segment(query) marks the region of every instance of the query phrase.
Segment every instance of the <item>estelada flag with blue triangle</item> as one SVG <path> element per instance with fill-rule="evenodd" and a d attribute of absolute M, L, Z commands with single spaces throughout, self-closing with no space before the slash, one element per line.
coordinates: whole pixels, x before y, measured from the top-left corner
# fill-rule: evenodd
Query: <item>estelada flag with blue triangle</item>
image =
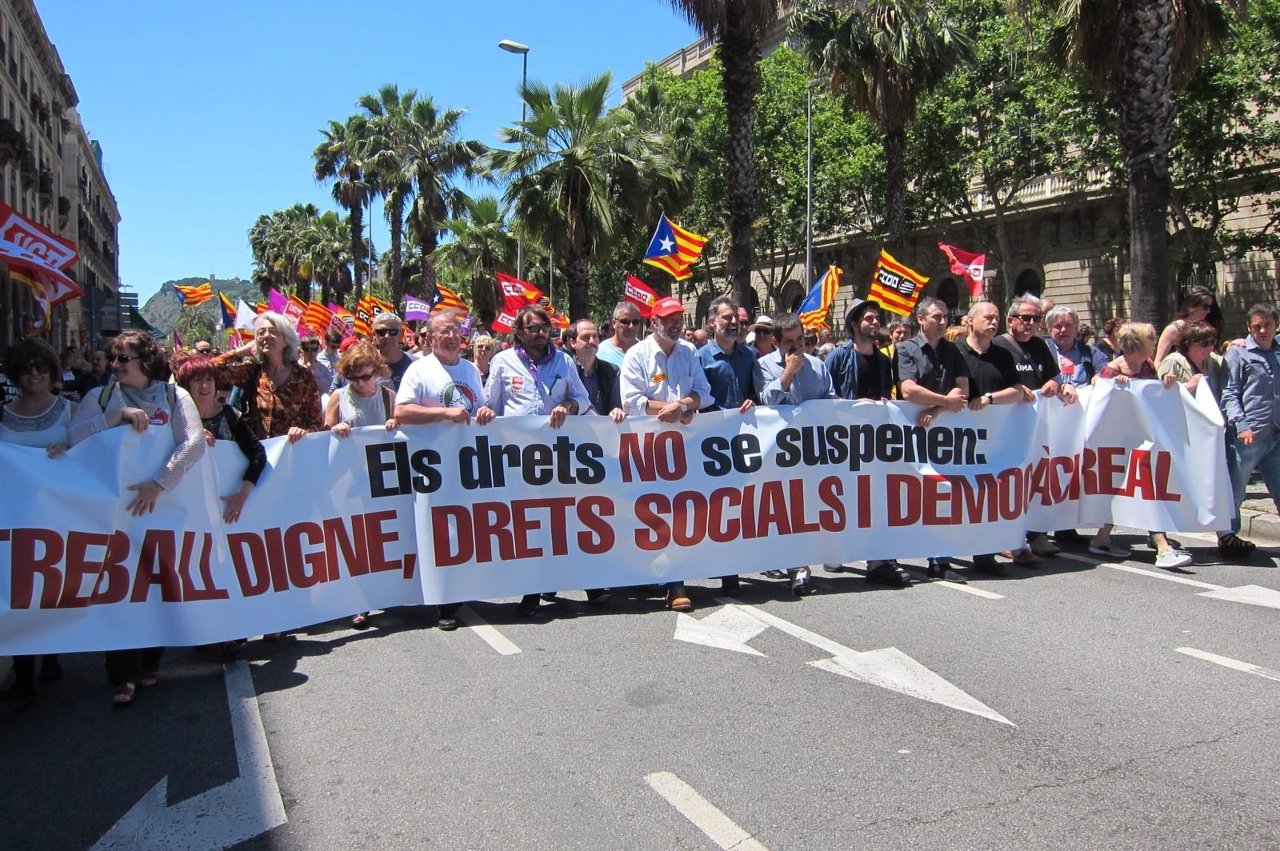
<path fill-rule="evenodd" d="M 673 223 L 662 213 L 645 254 L 644 263 L 666 271 L 679 281 L 692 277 L 691 266 L 700 258 L 707 239 L 684 229 Z"/>
<path fill-rule="evenodd" d="M 211 300 L 214 296 L 210 282 L 206 282 L 197 286 L 189 286 L 175 285 L 174 289 L 181 302 L 181 307 L 194 307 Z"/>
<path fill-rule="evenodd" d="M 236 307 L 230 300 L 225 293 L 220 291 L 218 295 L 220 306 L 223 329 L 233 329 L 235 326 L 236 314 Z"/>
<path fill-rule="evenodd" d="M 797 310 L 797 316 L 805 330 L 815 330 L 828 327 L 827 318 L 841 281 L 842 272 L 840 268 L 833 264 L 815 283 Z"/>

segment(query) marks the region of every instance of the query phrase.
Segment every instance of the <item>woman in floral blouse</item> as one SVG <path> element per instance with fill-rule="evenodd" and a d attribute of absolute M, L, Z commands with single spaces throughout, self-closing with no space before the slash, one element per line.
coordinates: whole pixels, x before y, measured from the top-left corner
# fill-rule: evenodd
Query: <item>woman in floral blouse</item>
<path fill-rule="evenodd" d="M 254 319 L 254 341 L 217 357 L 218 383 L 240 386 L 248 400 L 247 421 L 257 437 L 261 439 L 286 435 L 292 444 L 307 433 L 322 430 L 323 426 L 319 391 L 313 373 L 298 363 L 299 341 L 296 332 L 284 317 L 269 310 Z M 255 360 L 244 362 L 243 356 L 253 354 Z"/>

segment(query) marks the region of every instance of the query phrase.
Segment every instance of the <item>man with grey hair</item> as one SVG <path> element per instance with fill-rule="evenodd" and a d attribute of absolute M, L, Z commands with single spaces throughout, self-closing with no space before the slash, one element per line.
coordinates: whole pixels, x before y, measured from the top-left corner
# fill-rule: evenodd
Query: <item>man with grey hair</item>
<path fill-rule="evenodd" d="M 901 396 L 903 400 L 925 406 L 917 418 L 918 426 L 929 427 L 944 413 L 959 413 L 967 405 L 970 393 L 968 368 L 958 348 L 944 337 L 948 325 L 949 313 L 945 304 L 935 297 L 925 296 L 916 303 L 915 316 L 921 331 L 915 336 L 896 345 Z M 956 576 L 949 568 L 950 556 L 928 557 L 928 575 L 932 578 L 947 579 Z"/>
<path fill-rule="evenodd" d="M 402 379 L 415 359 L 405 352 L 402 345 L 403 323 L 399 316 L 390 312 L 381 312 L 372 321 L 372 335 L 370 339 L 375 343 L 381 356 L 389 368 L 389 374 L 380 378 L 378 383 L 390 387 L 393 391 L 398 391 Z M 331 392 L 345 385 L 347 381 L 336 372 Z"/>
<path fill-rule="evenodd" d="M 1087 386 L 1109 361 L 1105 354 L 1080 340 L 1078 336 L 1080 324 L 1076 310 L 1068 305 L 1060 305 L 1046 312 L 1045 323 L 1049 332 L 1047 342 L 1050 352 L 1057 360 L 1060 372 L 1060 383 L 1073 385 L 1077 387 Z"/>
<path fill-rule="evenodd" d="M 599 359 L 621 369 L 625 355 L 638 341 L 643 320 L 638 306 L 630 301 L 621 301 L 615 307 L 612 320 L 613 328 L 613 336 L 599 344 L 597 355 Z"/>

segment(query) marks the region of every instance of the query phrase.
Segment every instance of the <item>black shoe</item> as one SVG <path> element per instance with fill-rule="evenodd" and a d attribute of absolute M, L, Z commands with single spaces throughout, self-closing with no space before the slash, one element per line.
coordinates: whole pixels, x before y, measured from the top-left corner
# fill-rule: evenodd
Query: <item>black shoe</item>
<path fill-rule="evenodd" d="M 437 627 L 443 631 L 453 631 L 458 628 L 459 622 L 456 616 L 448 616 L 442 615 L 438 618 Z"/>
<path fill-rule="evenodd" d="M 1054 534 L 1054 539 L 1059 543 L 1064 543 L 1081 545 L 1087 543 L 1088 539 L 1086 536 L 1082 535 L 1075 529 L 1058 530 Z"/>
<path fill-rule="evenodd" d="M 540 609 L 540 605 L 541 599 L 539 594 L 531 594 L 524 596 L 518 606 L 517 612 L 520 617 L 525 618 L 537 618 L 542 616 Z"/>
<path fill-rule="evenodd" d="M 762 575 L 768 578 L 775 579 L 785 579 L 789 577 L 785 570 L 779 569 L 765 570 Z"/>
<path fill-rule="evenodd" d="M 896 587 L 907 587 L 911 581 L 909 574 L 895 562 L 891 561 L 883 561 L 869 562 L 866 580 L 873 583 Z M 932 559 L 930 563 L 932 572 Z"/>
<path fill-rule="evenodd" d="M 52 683 L 63 679 L 64 673 L 59 660 L 56 655 L 48 655 L 43 658 L 40 680 L 44 683 Z"/>
<path fill-rule="evenodd" d="M 973 571 L 999 577 L 1004 577 L 1008 576 L 1007 569 L 997 561 L 994 555 L 981 555 L 973 557 Z"/>
<path fill-rule="evenodd" d="M 240 644 L 235 641 L 222 642 L 218 645 L 219 657 L 220 662 L 225 663 L 232 662 L 239 658 L 239 652 Z"/>
<path fill-rule="evenodd" d="M 726 576 L 721 578 L 721 591 L 725 596 L 732 597 L 737 597 L 740 593 L 740 580 L 738 576 Z"/>
<path fill-rule="evenodd" d="M 603 606 L 609 602 L 611 598 L 611 591 L 608 589 L 588 589 L 586 592 L 587 602 L 593 605 Z"/>
<path fill-rule="evenodd" d="M 805 567 L 797 569 L 792 577 L 791 586 L 792 593 L 798 597 L 810 596 L 815 590 L 811 583 L 811 573 L 809 568 Z"/>

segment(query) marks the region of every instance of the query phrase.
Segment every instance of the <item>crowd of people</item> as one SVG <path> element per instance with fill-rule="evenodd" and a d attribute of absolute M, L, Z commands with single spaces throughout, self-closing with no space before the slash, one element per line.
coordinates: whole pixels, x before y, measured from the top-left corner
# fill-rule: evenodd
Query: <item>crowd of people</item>
<path fill-rule="evenodd" d="M 486 425 L 501 416 L 541 416 L 555 430 L 573 416 L 652 417 L 677 429 L 705 411 L 796 405 L 815 399 L 901 399 L 921 405 L 917 424 L 926 427 L 956 412 L 1049 399 L 1052 404 L 1075 405 L 1079 388 L 1101 381 L 1162 381 L 1164 388 L 1209 386 L 1227 421 L 1224 451 L 1237 510 L 1232 528 L 1218 533 L 1218 549 L 1227 558 L 1247 558 L 1255 545 L 1239 536 L 1239 509 L 1249 477 L 1257 468 L 1273 497 L 1280 496 L 1280 358 L 1275 342 L 1280 315 L 1272 304 L 1257 304 L 1247 312 L 1247 337 L 1223 340 L 1222 316 L 1212 292 L 1195 287 L 1166 329 L 1109 318 L 1095 342 L 1074 308 L 1030 295 L 1017 296 L 1005 307 L 979 300 L 954 327 L 946 305 L 931 296 L 919 299 L 911 325 L 870 300 L 854 299 L 843 318 L 844 337 L 807 330 L 795 314 L 754 317 L 728 297 L 715 299 L 700 327 L 686 327 L 684 305 L 674 297 L 659 298 L 646 318 L 632 302 L 619 302 L 603 328 L 583 318 L 559 334 L 546 310 L 536 305 L 519 310 L 509 342 L 478 334 L 467 341 L 459 314 L 439 311 L 415 334 L 392 312 L 375 316 L 370 337 L 300 334 L 285 317 L 268 311 L 255 318 L 253 340 L 223 353 L 206 340 L 174 354 L 140 331 L 125 331 L 91 356 L 88 370 L 74 349 L 60 355 L 37 337 L 14 344 L 2 358 L 8 398 L 0 409 L 0 440 L 44 450 L 53 463 L 63 463 L 67 448 L 107 428 L 170 428 L 176 445 L 162 468 L 128 486 L 125 508 L 137 517 L 148 513 L 217 440 L 234 441 L 248 460 L 240 488 L 224 497 L 223 521 L 235 525 L 268 465 L 262 440 L 328 431 L 341 440 L 363 425 L 395 430 L 427 423 Z M 1014 552 L 975 554 L 967 571 L 956 570 L 949 552 L 928 559 L 928 577 L 963 582 L 971 574 L 1005 575 L 1000 556 L 1032 569 L 1071 543 L 1112 559 L 1130 556 L 1106 525 L 1087 539 L 1074 530 L 1039 530 Z M 105 663 L 116 707 L 132 705 L 137 689 L 157 683 L 162 647 L 106 652 Z M 34 698 L 37 662 L 44 682 L 63 675 L 57 656 L 17 658 L 5 699 Z M 1150 531 L 1156 566 L 1180 571 L 1194 559 L 1160 530 Z M 872 560 L 866 566 L 867 581 L 905 587 L 914 579 L 894 560 Z M 809 565 L 767 572 L 800 598 L 815 592 Z M 670 610 L 689 611 L 694 605 L 682 581 L 658 588 Z M 542 618 L 549 593 L 524 595 L 515 608 L 522 618 Z M 457 629 L 459 604 L 440 606 L 439 628 Z M 719 576 L 723 594 L 739 594 L 739 575 Z M 607 604 L 611 589 L 587 589 L 589 603 Z M 843 563 L 822 566 L 832 574 L 854 570 Z M 370 612 L 360 612 L 352 625 L 368 626 Z M 235 654 L 236 641 L 221 646 L 224 659 Z"/>

